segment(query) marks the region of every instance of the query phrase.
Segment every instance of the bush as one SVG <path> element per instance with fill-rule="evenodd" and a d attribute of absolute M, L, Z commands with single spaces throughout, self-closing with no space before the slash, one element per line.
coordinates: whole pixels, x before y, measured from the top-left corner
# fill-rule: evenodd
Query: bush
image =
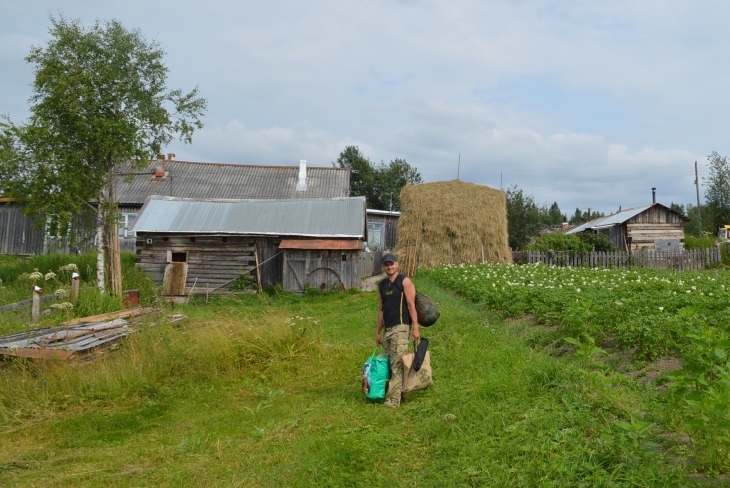
<path fill-rule="evenodd" d="M 560 252 L 568 251 L 579 254 L 590 252 L 592 247 L 581 240 L 577 235 L 572 234 L 552 233 L 539 235 L 532 243 L 525 247 L 529 251 L 540 251 L 544 252 L 552 249 L 553 251 Z"/>
<path fill-rule="evenodd" d="M 717 240 L 713 237 L 708 236 L 698 237 L 685 234 L 685 249 L 691 250 L 696 249 L 700 249 L 715 248 Z"/>
<path fill-rule="evenodd" d="M 601 234 L 595 234 L 587 232 L 582 232 L 577 235 L 581 241 L 589 246 L 593 250 L 597 252 L 607 252 L 616 250 L 616 248 L 613 244 L 611 240 L 606 236 Z"/>

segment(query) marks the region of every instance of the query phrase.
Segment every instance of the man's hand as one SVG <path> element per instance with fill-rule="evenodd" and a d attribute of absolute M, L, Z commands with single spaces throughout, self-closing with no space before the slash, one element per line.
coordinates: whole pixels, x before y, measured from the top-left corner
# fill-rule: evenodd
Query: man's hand
<path fill-rule="evenodd" d="M 412 337 L 413 341 L 418 341 L 420 338 L 420 333 L 418 324 L 414 324 L 412 333 Z"/>
<path fill-rule="evenodd" d="M 376 346 L 382 346 L 382 340 L 380 334 L 376 332 Z"/>

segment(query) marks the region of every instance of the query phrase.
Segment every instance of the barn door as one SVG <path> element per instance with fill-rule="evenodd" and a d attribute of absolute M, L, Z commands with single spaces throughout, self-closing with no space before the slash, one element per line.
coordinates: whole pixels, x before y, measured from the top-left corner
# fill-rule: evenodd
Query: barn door
<path fill-rule="evenodd" d="M 308 265 L 308 251 L 294 250 L 287 250 L 284 255 L 284 290 L 289 292 L 300 293 L 304 293 L 304 285 L 306 277 Z"/>

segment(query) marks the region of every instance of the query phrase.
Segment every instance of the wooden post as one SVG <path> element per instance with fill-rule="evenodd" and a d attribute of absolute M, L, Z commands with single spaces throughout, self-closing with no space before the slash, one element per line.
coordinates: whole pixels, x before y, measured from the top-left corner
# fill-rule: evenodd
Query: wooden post
<path fill-rule="evenodd" d="M 33 323 L 37 323 L 39 319 L 40 315 L 40 300 L 42 289 L 37 286 L 33 286 L 32 295 L 32 307 L 31 318 Z"/>
<path fill-rule="evenodd" d="M 261 277 L 259 265 L 259 260 L 256 246 L 254 244 L 254 254 L 256 270 L 257 283 L 259 291 L 260 293 L 262 290 Z"/>
<path fill-rule="evenodd" d="M 485 261 L 484 258 L 484 248 L 482 243 L 481 248 L 481 262 L 483 265 Z"/>
<path fill-rule="evenodd" d="M 72 278 L 71 282 L 72 286 L 71 298 L 71 302 L 74 303 L 78 300 L 79 292 L 80 277 L 78 273 L 74 272 L 72 274 Z"/>

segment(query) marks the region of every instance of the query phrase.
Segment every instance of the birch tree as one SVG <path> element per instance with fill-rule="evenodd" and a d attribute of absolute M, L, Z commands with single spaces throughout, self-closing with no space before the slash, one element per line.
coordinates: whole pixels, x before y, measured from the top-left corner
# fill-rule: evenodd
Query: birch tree
<path fill-rule="evenodd" d="M 78 20 L 69 20 L 60 16 L 50 18 L 50 39 L 45 46 L 32 47 L 26 61 L 34 65 L 33 93 L 30 99 L 30 116 L 26 123 L 17 125 L 6 119 L 0 121 L 0 188 L 4 196 L 23 198 L 25 215 L 35 218 L 41 217 L 54 235 L 69 237 L 72 221 L 91 208 L 98 216 L 97 240 L 99 255 L 98 277 L 100 289 L 104 290 L 104 254 L 110 274 L 111 291 L 115 294 L 121 293 L 121 272 L 117 223 L 116 183 L 119 178 L 118 168 L 123 162 L 131 161 L 133 170 L 146 167 L 150 159 L 175 138 L 190 144 L 194 130 L 202 128 L 202 119 L 207 103 L 196 88 L 189 92 L 167 88 L 168 69 L 163 62 L 165 53 L 157 42 L 147 41 L 139 30 L 128 30 L 116 19 L 86 27 Z"/>

